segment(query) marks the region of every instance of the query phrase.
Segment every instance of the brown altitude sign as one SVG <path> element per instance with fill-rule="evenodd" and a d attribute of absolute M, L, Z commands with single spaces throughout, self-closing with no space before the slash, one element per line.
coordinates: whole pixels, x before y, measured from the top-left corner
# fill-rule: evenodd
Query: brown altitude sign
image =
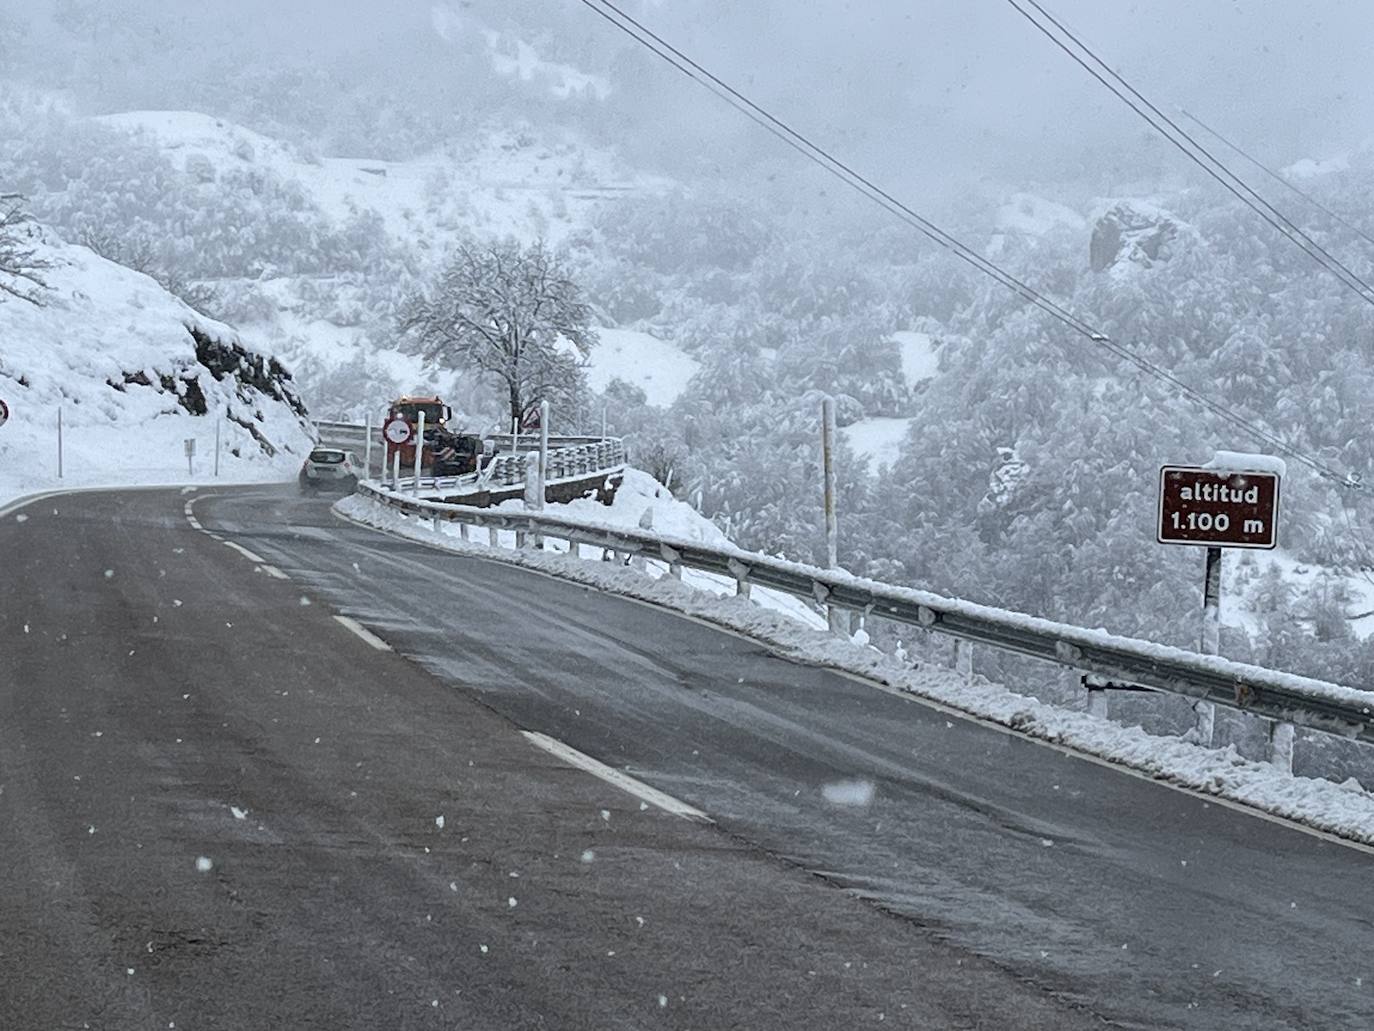
<path fill-rule="evenodd" d="M 1157 539 L 1159 543 L 1244 548 L 1273 549 L 1277 542 L 1277 518 L 1280 478 L 1275 472 L 1252 472 L 1166 466 L 1161 469 L 1159 517 Z"/>

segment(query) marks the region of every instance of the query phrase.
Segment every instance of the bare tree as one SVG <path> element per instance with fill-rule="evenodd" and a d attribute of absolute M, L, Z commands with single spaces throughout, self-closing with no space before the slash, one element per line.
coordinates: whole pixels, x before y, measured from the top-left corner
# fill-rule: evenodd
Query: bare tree
<path fill-rule="evenodd" d="M 50 267 L 50 263 L 36 256 L 36 249 L 28 244 L 31 218 L 23 209 L 21 196 L 13 194 L 0 194 L 0 292 L 40 306 L 42 302 L 40 291 L 48 288 L 40 272 Z"/>
<path fill-rule="evenodd" d="M 592 311 L 559 258 L 540 242 L 526 248 L 511 240 L 485 245 L 467 244 L 460 246 L 431 291 L 412 297 L 402 313 L 402 328 L 414 337 L 420 354 L 435 365 L 476 371 L 499 379 L 507 390 L 512 426 L 517 426 L 525 406 L 546 399 L 556 402 L 574 394 L 582 376 L 581 365 L 598 339 L 591 325 Z M 572 351 L 559 346 L 560 337 L 571 345 Z"/>

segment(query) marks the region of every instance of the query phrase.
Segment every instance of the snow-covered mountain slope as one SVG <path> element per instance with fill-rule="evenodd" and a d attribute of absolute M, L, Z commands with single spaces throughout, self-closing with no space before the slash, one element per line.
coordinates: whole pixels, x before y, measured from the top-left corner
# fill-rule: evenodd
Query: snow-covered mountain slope
<path fill-rule="evenodd" d="M 9 421 L 0 428 L 0 498 L 59 486 L 173 482 L 209 478 L 213 467 L 216 426 L 221 438 L 220 477 L 227 481 L 284 479 L 293 474 L 311 443 L 291 375 L 275 360 L 247 348 L 232 328 L 199 315 L 148 277 L 57 239 L 52 232 L 30 223 L 26 228 L 36 259 L 50 266 L 39 272 L 47 288 L 35 291 L 38 304 L 0 294 L 0 393 L 9 410 Z M 63 477 L 57 478 L 59 412 L 62 425 Z M 188 474 L 185 441 L 195 440 L 194 474 Z"/>
<path fill-rule="evenodd" d="M 203 191 L 258 191 L 265 176 L 290 196 L 297 210 L 317 212 L 310 226 L 344 231 L 373 257 L 334 274 L 290 274 L 270 265 L 259 275 L 212 281 L 236 324 L 267 344 L 299 373 L 302 393 L 324 415 L 355 417 L 399 391 L 445 388 L 452 375 L 435 376 L 395 347 L 394 309 L 402 297 L 437 268 L 452 241 L 462 236 L 508 237 L 557 245 L 591 226 L 599 209 L 628 197 L 667 190 L 672 183 L 633 171 L 609 151 L 592 147 L 573 135 L 500 127 L 407 162 L 321 156 L 222 119 L 186 111 L 138 111 L 100 117 L 98 123 L 152 145 Z M 644 388 L 658 404 L 671 402 L 695 367 L 687 356 L 656 346 L 650 355 L 615 330 L 606 332 L 607 349 L 593 356 L 590 378 L 597 388 L 619 376 Z M 357 391 L 348 390 L 348 376 L 360 384 Z M 266 224 L 252 231 L 262 234 L 273 232 Z"/>
<path fill-rule="evenodd" d="M 302 186 L 303 195 L 340 223 L 366 210 L 377 213 L 394 236 L 425 251 L 458 231 L 560 242 L 572 229 L 586 224 L 597 205 L 622 194 L 667 188 L 667 181 L 633 172 L 612 154 L 592 147 L 570 135 L 539 139 L 527 128 L 496 129 L 468 141 L 456 142 L 442 152 L 406 161 L 321 156 L 214 116 L 185 111 L 135 111 L 100 117 L 97 121 L 154 142 L 182 170 L 203 182 L 213 182 L 230 172 L 268 171 Z"/>

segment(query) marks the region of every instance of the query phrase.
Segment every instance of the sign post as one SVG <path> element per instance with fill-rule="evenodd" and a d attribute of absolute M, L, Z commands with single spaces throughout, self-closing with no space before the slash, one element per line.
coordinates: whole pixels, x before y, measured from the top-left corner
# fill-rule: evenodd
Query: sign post
<path fill-rule="evenodd" d="M 188 465 L 188 475 L 193 475 L 193 458 L 195 454 L 196 446 L 195 438 L 188 438 L 184 440 L 184 450 Z"/>
<path fill-rule="evenodd" d="M 1157 533 L 1158 543 L 1206 547 L 1202 624 L 1198 651 L 1208 655 L 1219 655 L 1221 573 L 1223 548 L 1273 549 L 1277 542 L 1277 520 L 1280 484 L 1285 468 L 1281 459 L 1258 455 L 1248 455 L 1218 451 L 1210 464 L 1202 467 L 1170 466 L 1161 467 Z M 1206 748 L 1211 746 L 1214 727 L 1214 705 L 1198 701 L 1195 739 Z"/>

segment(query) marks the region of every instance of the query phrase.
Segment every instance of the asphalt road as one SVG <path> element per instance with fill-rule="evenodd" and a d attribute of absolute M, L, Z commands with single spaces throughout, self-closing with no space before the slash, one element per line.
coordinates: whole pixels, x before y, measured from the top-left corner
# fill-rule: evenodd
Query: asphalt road
<path fill-rule="evenodd" d="M 203 524 L 285 571 L 286 581 L 186 524 L 181 497 L 164 493 L 76 496 L 30 507 L 26 524 L 0 519 L 0 548 L 12 586 L 0 609 L 0 727 L 0 854 L 19 858 L 0 872 L 0 965 L 0 1026 L 359 1027 L 852 1027 L 879 1020 L 917 1027 L 1369 1028 L 1374 934 L 1370 855 L 773 655 L 755 643 L 650 607 L 491 562 L 446 555 L 339 522 L 322 501 L 264 488 L 202 498 L 193 509 Z M 530 749 L 514 728 L 542 731 L 708 812 L 715 829 L 668 816 Z M 336 610 L 371 628 L 401 653 L 375 651 L 329 617 Z"/>
<path fill-rule="evenodd" d="M 373 623 L 388 635 L 411 620 L 451 619 L 451 661 L 484 648 L 490 662 L 528 638 L 525 619 L 506 620 L 528 580 L 516 582 L 506 603 L 483 612 L 458 582 L 426 571 L 423 552 L 332 521 L 324 504 L 259 490 L 199 503 L 202 519 L 252 522 L 253 538 L 294 572 L 285 580 L 188 523 L 182 494 L 166 491 L 79 494 L 37 501 L 0 523 L 0 1029 L 510 1029 L 1085 1028 L 1102 1026 L 1092 1014 L 912 922 L 887 914 L 729 832 L 667 814 L 530 746 L 515 723 L 489 706 L 520 672 L 504 671 L 491 694 L 435 675 L 396 652 L 379 650 L 335 620 L 331 604 L 342 592 L 375 604 Z M 658 667 L 646 649 L 626 673 L 626 689 Z M 578 653 L 595 651 L 594 634 L 567 629 Z M 388 583 L 374 598 L 368 577 Z M 561 707 L 541 724 L 559 726 Z M 562 672 L 578 676 L 574 654 Z M 590 673 L 615 673 L 603 660 Z"/>

